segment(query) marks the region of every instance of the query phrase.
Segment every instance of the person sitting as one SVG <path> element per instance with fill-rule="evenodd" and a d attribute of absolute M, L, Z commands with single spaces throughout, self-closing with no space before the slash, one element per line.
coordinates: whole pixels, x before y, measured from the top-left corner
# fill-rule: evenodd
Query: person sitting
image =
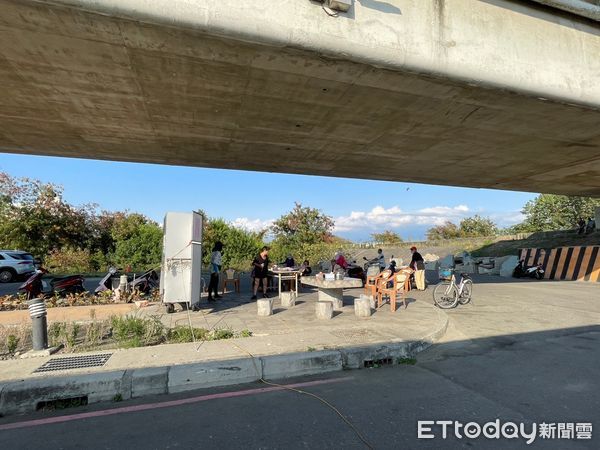
<path fill-rule="evenodd" d="M 577 223 L 578 229 L 577 234 L 584 234 L 586 227 L 586 223 L 583 218 L 580 217 Z"/>
<path fill-rule="evenodd" d="M 595 231 L 596 226 L 595 221 L 592 217 L 589 217 L 588 220 L 585 233 L 588 234 L 589 234 Z"/>
<path fill-rule="evenodd" d="M 310 266 L 310 264 L 308 260 L 305 260 L 302 265 L 301 268 L 301 276 L 309 276 L 312 274 L 312 270 Z"/>
<path fill-rule="evenodd" d="M 398 271 L 397 267 L 396 262 L 395 260 L 391 260 L 389 266 L 386 268 L 392 272 L 392 274 L 396 273 Z"/>
<path fill-rule="evenodd" d="M 335 271 L 337 265 L 338 268 L 339 267 L 345 271 L 349 268 L 349 265 L 341 251 L 335 253 L 334 259 L 332 262 L 332 271 Z"/>
<path fill-rule="evenodd" d="M 290 254 L 288 254 L 283 264 L 285 267 L 290 268 L 295 267 L 295 262 L 293 256 Z"/>

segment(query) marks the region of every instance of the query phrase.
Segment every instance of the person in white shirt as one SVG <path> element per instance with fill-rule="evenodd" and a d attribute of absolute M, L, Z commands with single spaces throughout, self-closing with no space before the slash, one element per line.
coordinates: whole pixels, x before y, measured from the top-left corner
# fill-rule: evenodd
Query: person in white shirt
<path fill-rule="evenodd" d="M 219 274 L 221 270 L 222 258 L 222 253 L 223 245 L 221 241 L 216 241 L 212 251 L 210 265 L 210 274 L 211 272 L 210 280 L 208 288 L 208 301 L 213 302 L 217 299 L 222 297 L 218 293 L 219 278 Z M 214 298 L 213 295 L 213 291 L 214 293 Z"/>

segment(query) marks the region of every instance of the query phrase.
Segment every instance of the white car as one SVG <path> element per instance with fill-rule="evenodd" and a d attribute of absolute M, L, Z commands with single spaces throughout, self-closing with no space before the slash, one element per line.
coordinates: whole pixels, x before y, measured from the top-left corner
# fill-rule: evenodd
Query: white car
<path fill-rule="evenodd" d="M 18 277 L 28 276 L 35 272 L 34 258 L 30 253 L 17 250 L 0 250 L 0 283 L 7 283 L 12 281 L 16 281 Z"/>

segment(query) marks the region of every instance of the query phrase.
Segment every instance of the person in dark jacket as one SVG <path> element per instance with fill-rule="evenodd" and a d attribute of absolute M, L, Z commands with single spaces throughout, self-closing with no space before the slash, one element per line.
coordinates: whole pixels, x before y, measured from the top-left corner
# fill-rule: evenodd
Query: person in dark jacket
<path fill-rule="evenodd" d="M 412 260 L 411 258 L 410 268 L 414 270 L 414 277 L 416 286 L 418 290 L 425 290 L 425 267 L 423 258 L 414 245 L 410 250 L 412 254 Z"/>
<path fill-rule="evenodd" d="M 253 268 L 252 272 L 251 277 L 254 281 L 253 286 L 253 293 L 252 300 L 257 300 L 257 293 L 259 286 L 262 280 L 263 294 L 263 298 L 268 298 L 267 292 L 268 282 L 267 278 L 269 267 L 269 260 L 268 255 L 270 248 L 266 246 L 261 249 L 260 253 L 253 261 Z"/>
<path fill-rule="evenodd" d="M 295 261 L 292 255 L 290 254 L 288 254 L 283 264 L 285 267 L 290 268 L 295 267 Z"/>

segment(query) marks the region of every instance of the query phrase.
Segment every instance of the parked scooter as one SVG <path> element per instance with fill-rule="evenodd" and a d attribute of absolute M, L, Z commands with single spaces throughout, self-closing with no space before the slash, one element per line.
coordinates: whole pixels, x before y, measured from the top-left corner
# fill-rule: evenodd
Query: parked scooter
<path fill-rule="evenodd" d="M 157 273 L 154 269 L 150 269 L 138 277 L 135 278 L 131 281 L 129 283 L 130 290 L 135 291 L 147 295 L 151 294 L 152 291 L 159 288 L 160 279 Z"/>
<path fill-rule="evenodd" d="M 533 278 L 540 280 L 544 277 L 544 270 L 542 264 L 531 266 L 526 266 L 524 260 L 520 260 L 515 268 L 513 272 L 513 277 L 518 278 L 526 277 Z"/>
<path fill-rule="evenodd" d="M 127 283 L 127 290 L 132 291 L 136 290 L 140 293 L 147 295 L 151 293 L 151 291 L 159 287 L 159 277 L 155 270 L 152 269 L 145 272 L 138 277 L 134 277 L 128 274 Z M 95 294 L 109 290 L 112 290 L 113 285 L 112 280 L 114 277 L 119 278 L 122 274 L 120 270 L 114 267 L 111 267 L 108 272 L 100 281 L 98 286 L 95 290 Z"/>
<path fill-rule="evenodd" d="M 119 269 L 114 267 L 110 267 L 107 274 L 100 280 L 99 285 L 95 288 L 95 293 L 98 294 L 105 291 L 112 290 L 112 277 L 119 277 Z"/>
<path fill-rule="evenodd" d="M 363 268 L 354 261 L 349 265 L 349 266 L 347 270 L 347 276 L 351 278 L 355 278 L 360 279 L 363 281 L 363 285 L 366 281 L 366 273 Z"/>
<path fill-rule="evenodd" d="M 85 280 L 82 275 L 73 275 L 62 277 L 54 277 L 49 280 L 50 289 L 44 291 L 44 285 L 42 281 L 43 274 L 50 273 L 45 269 L 41 267 L 19 287 L 19 293 L 25 294 L 28 300 L 45 296 L 57 295 L 63 297 L 69 294 L 75 294 L 85 292 L 84 282 Z"/>

